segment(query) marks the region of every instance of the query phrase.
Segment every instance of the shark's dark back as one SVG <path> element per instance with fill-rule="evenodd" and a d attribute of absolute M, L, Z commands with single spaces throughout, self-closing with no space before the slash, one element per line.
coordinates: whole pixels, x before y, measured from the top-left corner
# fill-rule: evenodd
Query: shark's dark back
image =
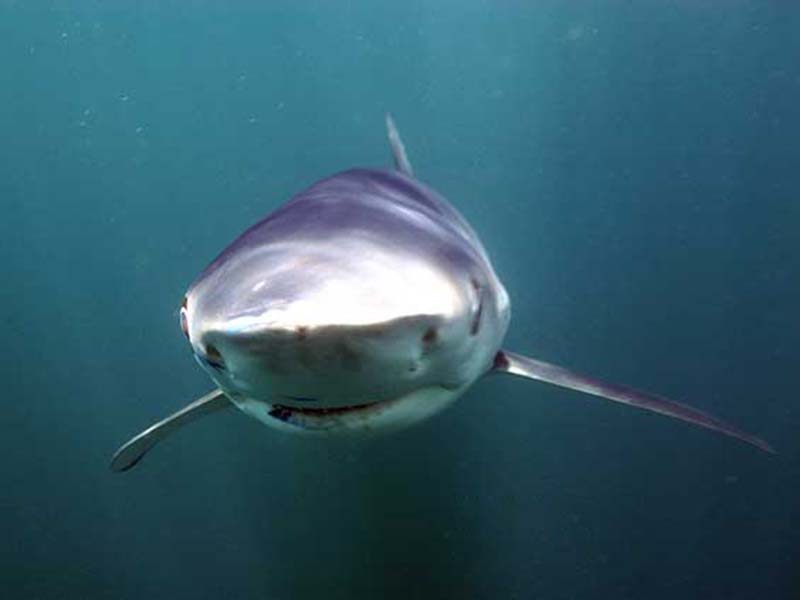
<path fill-rule="evenodd" d="M 204 270 L 199 279 L 209 275 L 223 264 L 226 258 L 249 248 L 291 240 L 295 242 L 306 238 L 310 243 L 339 237 L 371 235 L 386 242 L 432 252 L 468 271 L 490 269 L 486 252 L 474 231 L 456 209 L 439 194 L 414 178 L 390 170 L 357 168 L 339 173 L 318 182 L 298 194 L 271 214 L 248 229 L 233 242 Z"/>

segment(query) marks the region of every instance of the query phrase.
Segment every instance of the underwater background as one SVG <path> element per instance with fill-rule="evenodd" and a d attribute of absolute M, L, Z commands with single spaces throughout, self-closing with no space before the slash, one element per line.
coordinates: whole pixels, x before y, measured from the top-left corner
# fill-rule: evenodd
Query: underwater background
<path fill-rule="evenodd" d="M 0 0 L 0 331 L 3 398 L 0 416 L 0 598 L 245 598 L 800 599 L 800 429 L 798 308 L 800 304 L 800 3 L 774 0 L 334 2 L 52 2 Z M 113 451 L 133 434 L 211 389 L 180 332 L 177 309 L 191 279 L 238 233 L 314 180 L 353 165 L 389 166 L 384 111 L 393 112 L 418 176 L 450 199 L 476 227 L 512 297 L 513 315 L 507 348 L 687 402 L 765 437 L 779 452 L 775 456 L 682 423 L 565 390 L 511 378 L 487 378 L 437 418 L 389 437 L 324 441 L 275 433 L 234 410 L 197 422 L 161 445 L 133 471 L 113 475 L 107 467 Z"/>

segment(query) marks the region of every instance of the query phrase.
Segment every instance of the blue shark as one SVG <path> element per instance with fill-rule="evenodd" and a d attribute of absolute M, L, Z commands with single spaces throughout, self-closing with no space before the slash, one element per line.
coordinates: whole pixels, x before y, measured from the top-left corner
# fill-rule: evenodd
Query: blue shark
<path fill-rule="evenodd" d="M 395 169 L 356 168 L 337 173 L 310 186 L 240 235 L 203 270 L 186 292 L 180 311 L 180 324 L 196 359 L 214 383 L 216 389 L 132 438 L 115 453 L 110 468 L 122 472 L 136 465 L 156 443 L 198 417 L 234 407 L 270 427 L 293 433 L 316 435 L 354 434 L 398 429 L 433 416 L 465 393 L 475 382 L 487 376 L 512 375 L 559 386 L 686 421 L 772 452 L 768 443 L 709 414 L 656 395 L 602 381 L 502 348 L 511 314 L 510 299 L 473 227 L 445 198 L 415 177 L 403 143 L 391 116 L 385 120 Z"/>

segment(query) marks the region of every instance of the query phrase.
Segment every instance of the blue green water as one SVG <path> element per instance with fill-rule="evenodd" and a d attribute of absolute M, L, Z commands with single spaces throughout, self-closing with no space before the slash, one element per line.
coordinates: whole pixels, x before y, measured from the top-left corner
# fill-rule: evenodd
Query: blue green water
<path fill-rule="evenodd" d="M 0 0 L 0 328 L 3 399 L 0 415 L 0 595 L 4 598 L 295 598 L 787 599 L 800 597 L 800 411 L 797 398 L 800 194 L 800 5 L 783 1 L 557 2 L 46 2 Z M 447 196 L 476 225 L 513 300 L 508 347 L 602 377 L 660 392 L 716 413 L 767 438 L 780 451 L 776 457 L 680 423 L 531 382 L 500 378 L 480 382 L 447 413 L 395 436 L 324 444 L 279 434 L 234 411 L 198 422 L 158 448 L 136 470 L 117 476 L 107 470 L 110 454 L 126 438 L 211 388 L 179 331 L 177 310 L 187 284 L 237 233 L 314 180 L 352 165 L 389 165 L 382 118 L 392 110 L 419 176 Z"/>

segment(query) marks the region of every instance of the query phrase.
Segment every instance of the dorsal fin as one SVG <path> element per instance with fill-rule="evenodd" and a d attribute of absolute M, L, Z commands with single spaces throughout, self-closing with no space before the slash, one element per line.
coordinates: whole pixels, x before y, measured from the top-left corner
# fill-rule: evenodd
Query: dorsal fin
<path fill-rule="evenodd" d="M 413 177 L 413 170 L 407 156 L 403 142 L 393 120 L 391 115 L 387 112 L 386 119 L 387 133 L 395 164 L 396 169 L 403 174 Z"/>

